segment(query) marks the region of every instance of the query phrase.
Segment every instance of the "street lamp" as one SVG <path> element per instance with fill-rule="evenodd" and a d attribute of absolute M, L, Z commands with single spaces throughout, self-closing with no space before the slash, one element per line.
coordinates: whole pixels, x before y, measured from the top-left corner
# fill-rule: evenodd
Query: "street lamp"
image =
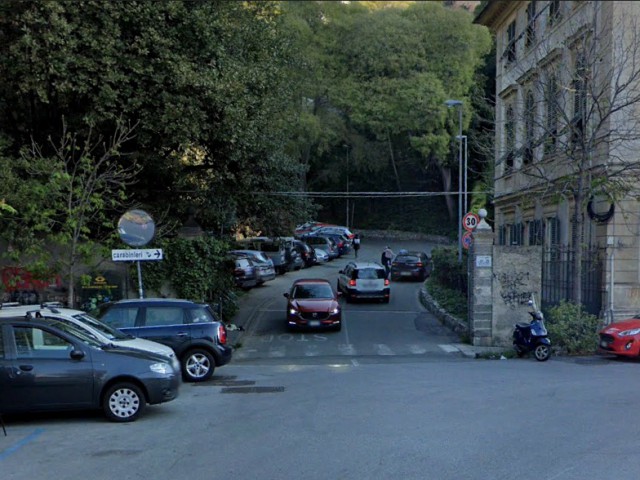
<path fill-rule="evenodd" d="M 345 226 L 349 229 L 349 215 L 350 211 L 349 198 L 349 189 L 350 191 L 349 182 L 349 145 L 344 144 L 344 147 L 346 151 L 346 208 L 346 219 Z"/>
<path fill-rule="evenodd" d="M 468 212 L 468 169 L 468 152 L 467 135 L 461 135 L 464 142 L 464 163 L 463 170 L 464 174 L 463 191 L 463 213 Z M 455 138 L 459 140 L 459 135 Z"/>
<path fill-rule="evenodd" d="M 462 112 L 463 102 L 459 100 L 450 99 L 445 101 L 445 105 L 450 108 L 457 107 L 459 114 L 459 134 L 457 138 L 459 141 L 459 161 L 458 190 L 458 262 L 462 263 L 462 150 L 463 146 L 462 141 L 463 138 L 462 133 Z"/>

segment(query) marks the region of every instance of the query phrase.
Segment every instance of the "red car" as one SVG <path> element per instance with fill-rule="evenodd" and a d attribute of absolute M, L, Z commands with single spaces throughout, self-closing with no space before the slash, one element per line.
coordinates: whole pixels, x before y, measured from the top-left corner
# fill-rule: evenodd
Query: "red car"
<path fill-rule="evenodd" d="M 299 279 L 293 283 L 289 292 L 283 295 L 288 299 L 286 317 L 288 329 L 309 328 L 315 328 L 341 330 L 341 307 L 338 301 L 339 294 L 335 292 L 328 281 L 324 279 Z"/>
<path fill-rule="evenodd" d="M 622 356 L 640 356 L 640 314 L 636 317 L 613 323 L 603 328 L 599 333 L 599 351 Z"/>

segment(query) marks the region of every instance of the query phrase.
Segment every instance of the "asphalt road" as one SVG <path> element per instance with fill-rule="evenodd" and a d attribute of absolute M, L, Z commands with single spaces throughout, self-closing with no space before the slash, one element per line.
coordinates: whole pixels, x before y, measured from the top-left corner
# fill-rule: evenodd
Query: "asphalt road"
<path fill-rule="evenodd" d="M 272 295 L 252 295 L 279 285 L 275 282 L 244 297 L 240 319 L 250 327 L 234 362 L 217 370 L 212 380 L 201 384 L 184 384 L 179 398 L 168 404 L 150 407 L 142 418 L 133 424 L 111 424 L 99 413 L 45 414 L 6 418 L 8 436 L 0 436 L 0 480 L 67 479 L 86 477 L 93 479 L 201 479 L 320 480 L 331 479 L 540 480 L 635 480 L 640 472 L 640 438 L 634 412 L 640 394 L 639 361 L 602 358 L 554 358 L 542 364 L 532 359 L 491 360 L 469 359 L 438 347 L 449 339 L 445 331 L 438 340 L 415 326 L 421 312 L 415 296 L 415 284 L 396 296 L 399 303 L 347 306 L 348 342 L 342 331 L 319 343 L 316 356 L 303 347 L 290 348 L 293 340 L 279 338 L 283 320 L 281 288 L 272 288 L 280 297 L 277 303 L 268 304 Z M 400 349 L 412 341 L 433 347 L 432 353 Z M 365 346 L 379 343 L 388 346 L 387 355 Z M 283 356 L 269 356 L 273 346 L 285 347 Z M 355 352 L 340 352 L 340 344 L 353 345 Z M 288 274 L 276 281 L 288 282 Z"/>

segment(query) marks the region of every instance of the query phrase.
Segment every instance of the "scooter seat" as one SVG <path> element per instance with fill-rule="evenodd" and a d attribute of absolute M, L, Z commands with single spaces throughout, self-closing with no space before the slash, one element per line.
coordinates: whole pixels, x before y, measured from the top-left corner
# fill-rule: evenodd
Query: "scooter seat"
<path fill-rule="evenodd" d="M 522 329 L 526 329 L 530 328 L 530 324 L 528 323 L 517 323 L 516 326 L 517 328 Z"/>

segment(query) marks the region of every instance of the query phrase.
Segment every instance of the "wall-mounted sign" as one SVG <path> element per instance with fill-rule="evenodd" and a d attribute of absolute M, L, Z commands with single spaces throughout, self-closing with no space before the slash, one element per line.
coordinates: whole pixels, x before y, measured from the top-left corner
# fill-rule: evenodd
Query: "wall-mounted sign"
<path fill-rule="evenodd" d="M 488 268 L 492 267 L 492 257 L 488 255 L 480 255 L 476 256 L 476 261 L 475 263 L 476 267 L 483 268 Z"/>

